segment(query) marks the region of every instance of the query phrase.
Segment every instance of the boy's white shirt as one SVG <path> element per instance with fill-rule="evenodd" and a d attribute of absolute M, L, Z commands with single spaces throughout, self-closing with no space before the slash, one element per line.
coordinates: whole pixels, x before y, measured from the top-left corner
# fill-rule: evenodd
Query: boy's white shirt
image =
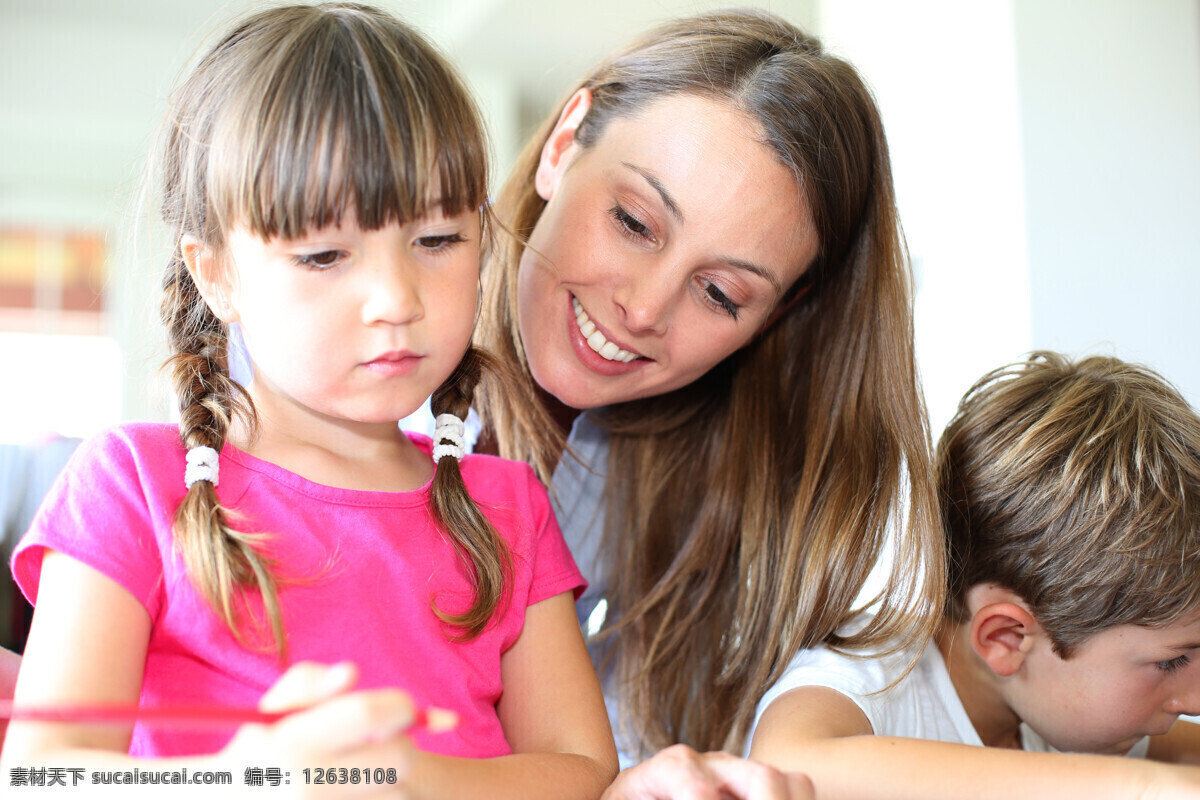
<path fill-rule="evenodd" d="M 834 652 L 823 646 L 798 653 L 778 682 L 771 687 L 759 702 L 754 721 L 745 741 L 743 755 L 748 754 L 754 731 L 769 705 L 788 691 L 809 686 L 825 687 L 843 694 L 862 710 L 876 735 L 912 738 L 984 746 L 958 696 L 938 648 L 930 642 L 923 651 L 914 669 L 891 689 L 880 691 L 901 674 L 911 658 L 911 651 L 880 657 L 856 658 Z M 1034 731 L 1022 723 L 1022 749 L 1033 752 L 1057 752 Z M 1149 741 L 1147 736 L 1126 754 L 1131 757 L 1145 758 Z"/>

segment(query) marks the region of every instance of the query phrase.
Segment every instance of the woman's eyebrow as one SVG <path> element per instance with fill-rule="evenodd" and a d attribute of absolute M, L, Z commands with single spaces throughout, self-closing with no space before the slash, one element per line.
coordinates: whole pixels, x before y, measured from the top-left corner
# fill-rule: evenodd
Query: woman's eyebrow
<path fill-rule="evenodd" d="M 652 173 L 645 169 L 629 162 L 623 161 L 622 165 L 640 175 L 660 196 L 667 209 L 680 223 L 684 222 L 683 216 L 672 196 L 660 179 Z"/>
<path fill-rule="evenodd" d="M 659 195 L 664 205 L 673 216 L 682 224 L 684 220 L 683 216 L 670 192 L 658 177 L 644 168 L 626 161 L 621 161 L 622 165 L 641 176 Z M 721 257 L 720 261 L 735 268 L 747 271 L 762 278 L 770 283 L 779 295 L 785 291 L 777 276 L 769 270 L 754 263 L 731 257 Z"/>
<path fill-rule="evenodd" d="M 756 264 L 739 259 L 727 257 L 721 257 L 719 260 L 723 263 L 741 270 L 747 271 L 762 278 L 770 283 L 779 296 L 785 291 L 777 276 L 769 270 Z"/>

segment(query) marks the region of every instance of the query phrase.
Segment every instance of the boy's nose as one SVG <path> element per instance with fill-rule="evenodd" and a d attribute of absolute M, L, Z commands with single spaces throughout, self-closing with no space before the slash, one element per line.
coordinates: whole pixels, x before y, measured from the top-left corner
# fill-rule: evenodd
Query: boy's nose
<path fill-rule="evenodd" d="M 1188 716 L 1200 716 L 1200 680 L 1195 680 L 1189 685 L 1183 686 L 1174 695 L 1164 708 L 1170 713 Z"/>

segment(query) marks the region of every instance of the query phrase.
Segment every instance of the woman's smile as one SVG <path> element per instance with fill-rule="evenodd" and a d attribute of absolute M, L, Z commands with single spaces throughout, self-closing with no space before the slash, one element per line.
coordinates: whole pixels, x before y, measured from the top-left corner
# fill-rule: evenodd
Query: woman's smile
<path fill-rule="evenodd" d="M 639 354 L 624 349 L 614 342 L 610 340 L 585 311 L 577 298 L 572 297 L 573 309 L 578 327 L 590 348 L 608 361 L 616 361 L 627 363 L 639 358 Z"/>

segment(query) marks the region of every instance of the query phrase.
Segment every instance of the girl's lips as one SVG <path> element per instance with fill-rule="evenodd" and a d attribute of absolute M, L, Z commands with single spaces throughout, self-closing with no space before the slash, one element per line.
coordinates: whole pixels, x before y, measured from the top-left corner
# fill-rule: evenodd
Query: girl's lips
<path fill-rule="evenodd" d="M 628 374 L 641 368 L 652 361 L 648 358 L 633 354 L 633 359 L 626 361 L 607 359 L 590 346 L 580 327 L 575 308 L 576 301 L 573 295 L 568 294 L 567 319 L 565 320 L 568 339 L 578 360 L 591 371 L 604 376 L 616 376 Z"/>
<path fill-rule="evenodd" d="M 368 370 L 385 377 L 403 376 L 409 374 L 416 369 L 422 357 L 407 351 L 396 351 L 383 354 L 361 365 Z"/>

